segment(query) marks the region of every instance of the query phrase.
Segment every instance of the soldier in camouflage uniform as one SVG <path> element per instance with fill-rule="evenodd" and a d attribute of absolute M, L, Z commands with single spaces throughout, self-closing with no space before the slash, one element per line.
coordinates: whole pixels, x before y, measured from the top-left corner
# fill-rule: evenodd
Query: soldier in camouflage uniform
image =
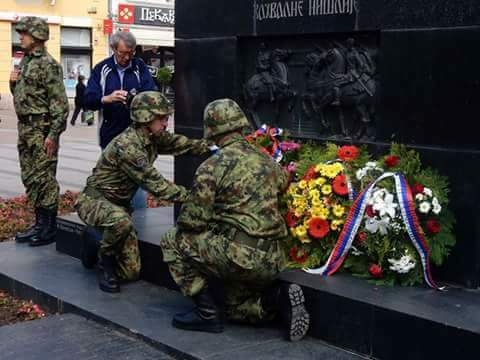
<path fill-rule="evenodd" d="M 20 64 L 19 70 L 12 72 L 10 78 L 10 88 L 13 95 L 15 108 L 18 119 L 18 147 L 22 179 L 29 201 L 35 208 L 36 220 L 34 225 L 24 233 L 17 234 L 16 238 L 17 242 L 29 242 L 31 246 L 43 245 L 55 241 L 56 229 L 56 219 L 59 196 L 59 187 L 56 179 L 57 159 L 60 134 L 66 129 L 66 121 L 69 110 L 68 101 L 64 87 L 62 69 L 60 65 L 45 49 L 45 43 L 49 38 L 49 29 L 45 20 L 37 17 L 24 17 L 15 26 L 15 30 L 19 33 L 21 44 L 26 53 Z"/>
<path fill-rule="evenodd" d="M 221 149 L 201 164 L 196 173 L 192 190 L 187 201 L 182 206 L 176 227 L 162 237 L 161 244 L 164 260 L 168 265 L 171 273 L 184 295 L 192 297 L 197 306 L 190 313 L 174 315 L 173 325 L 181 329 L 214 332 L 223 332 L 223 317 L 236 321 L 256 323 L 271 319 L 273 314 L 278 311 L 285 321 L 287 336 L 290 340 L 298 340 L 304 336 L 308 328 L 309 316 L 304 307 L 304 298 L 301 288 L 295 284 L 278 285 L 274 283 L 275 276 L 284 268 L 286 259 L 282 246 L 287 234 L 286 224 L 279 210 L 278 198 L 288 185 L 288 177 L 281 167 L 243 138 L 241 130 L 250 125 L 243 112 L 233 100 L 223 99 L 208 104 L 204 113 L 204 137 L 214 141 Z M 219 302 L 209 287 L 207 279 L 214 277 L 223 281 L 224 305 Z"/>
<path fill-rule="evenodd" d="M 141 187 L 160 199 L 176 202 L 183 202 L 187 196 L 187 191 L 184 187 L 176 185 L 165 179 L 153 165 L 155 160 L 159 154 L 170 154 L 177 155 L 187 153 L 201 154 L 209 151 L 208 141 L 202 140 L 191 140 L 181 135 L 166 133 L 169 115 L 173 113 L 173 107 L 161 93 L 154 91 L 147 91 L 136 95 L 132 101 L 130 113 L 133 124 L 108 144 L 98 161 L 92 175 L 88 177 L 86 187 L 78 197 L 76 209 L 80 218 L 88 225 L 98 228 L 104 233 L 98 252 L 100 263 L 99 287 L 105 292 L 120 292 L 119 280 L 134 280 L 138 278 L 140 270 L 140 261 L 137 237 L 132 221 L 130 203 L 136 191 Z M 85 259 L 84 264 L 89 262 L 92 267 L 93 262 Z"/>

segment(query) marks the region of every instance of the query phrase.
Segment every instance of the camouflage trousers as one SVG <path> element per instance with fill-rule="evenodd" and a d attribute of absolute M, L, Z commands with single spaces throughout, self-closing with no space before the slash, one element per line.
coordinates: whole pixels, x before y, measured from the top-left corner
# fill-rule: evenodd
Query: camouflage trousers
<path fill-rule="evenodd" d="M 103 235 L 99 252 L 99 257 L 105 255 L 110 256 L 114 256 L 116 261 L 116 271 L 119 278 L 123 280 L 136 280 L 139 276 L 141 266 L 137 235 L 132 220 L 131 216 L 125 208 L 114 204 L 101 196 L 91 196 L 81 193 L 78 198 L 75 207 L 80 218 L 88 225 L 100 229 Z"/>
<path fill-rule="evenodd" d="M 56 210 L 58 206 L 59 194 L 59 186 L 56 179 L 57 159 L 57 153 L 52 158 L 48 158 L 44 149 L 44 142 L 48 133 L 48 126 L 41 122 L 30 124 L 18 122 L 18 148 L 22 181 L 25 187 L 27 196 L 30 203 L 36 208 L 40 207 L 50 210 Z"/>
<path fill-rule="evenodd" d="M 242 322 L 257 323 L 271 319 L 271 314 L 265 312 L 261 305 L 261 296 L 263 292 L 274 280 L 276 276 L 285 266 L 286 260 L 279 241 L 265 240 L 258 239 L 260 245 L 264 242 L 263 246 L 253 247 L 234 241 L 236 230 L 232 229 L 221 234 L 212 231 L 208 231 L 198 234 L 177 233 L 177 229 L 173 228 L 163 236 L 160 243 L 163 254 L 163 259 L 168 265 L 172 276 L 184 295 L 193 296 L 206 286 L 208 277 L 216 277 L 224 281 L 225 314 L 228 319 Z"/>

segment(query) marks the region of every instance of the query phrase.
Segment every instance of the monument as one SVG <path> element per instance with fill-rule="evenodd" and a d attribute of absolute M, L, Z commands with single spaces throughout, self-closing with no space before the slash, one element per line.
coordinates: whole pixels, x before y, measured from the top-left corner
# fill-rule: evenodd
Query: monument
<path fill-rule="evenodd" d="M 457 244 L 446 265 L 435 272 L 438 279 L 476 289 L 480 282 L 480 215 L 475 211 L 480 198 L 477 169 L 480 164 L 480 154 L 474 122 L 480 110 L 480 52 L 475 45 L 480 33 L 480 9 L 474 0 L 451 1 L 440 0 L 421 2 L 410 0 L 394 1 L 372 0 L 299 0 L 294 1 L 250 0 L 239 1 L 201 0 L 184 0 L 177 3 L 176 50 L 176 132 L 201 138 L 203 107 L 215 98 L 231 97 L 241 103 L 254 127 L 266 123 L 286 128 L 295 138 L 369 145 L 370 151 L 384 151 L 391 142 L 402 143 L 420 152 L 423 162 L 449 177 L 451 184 L 450 207 L 457 217 Z M 175 181 L 189 186 L 199 160 L 184 157 L 175 159 Z"/>

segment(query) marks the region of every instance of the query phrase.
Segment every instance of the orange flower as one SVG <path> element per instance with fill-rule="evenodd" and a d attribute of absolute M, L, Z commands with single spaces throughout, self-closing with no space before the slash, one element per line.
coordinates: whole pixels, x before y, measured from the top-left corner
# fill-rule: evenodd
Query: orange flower
<path fill-rule="evenodd" d="M 351 145 L 353 146 L 343 146 L 338 150 L 337 154 L 339 158 L 347 162 L 349 162 L 357 158 L 359 154 L 359 149 L 355 146 Z"/>
<path fill-rule="evenodd" d="M 309 225 L 308 231 L 309 235 L 316 239 L 320 239 L 325 237 L 329 232 L 330 230 L 330 226 L 327 220 L 322 219 L 318 217 L 315 217 L 310 220 Z"/>
<path fill-rule="evenodd" d="M 300 250 L 295 246 L 291 248 L 289 252 L 290 258 L 295 262 L 301 264 L 305 263 L 309 256 L 304 250 Z"/>
<path fill-rule="evenodd" d="M 334 178 L 333 183 L 333 191 L 338 195 L 343 196 L 348 195 L 348 187 L 346 179 L 346 176 L 343 174 L 339 174 Z"/>

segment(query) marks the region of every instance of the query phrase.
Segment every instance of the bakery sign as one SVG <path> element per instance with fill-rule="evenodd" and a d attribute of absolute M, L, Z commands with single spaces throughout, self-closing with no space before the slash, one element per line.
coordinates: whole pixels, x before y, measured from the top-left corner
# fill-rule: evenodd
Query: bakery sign
<path fill-rule="evenodd" d="M 118 22 L 124 24 L 133 24 L 168 27 L 174 27 L 175 23 L 175 9 L 166 7 L 154 7 L 126 4 L 119 4 L 118 11 Z"/>

